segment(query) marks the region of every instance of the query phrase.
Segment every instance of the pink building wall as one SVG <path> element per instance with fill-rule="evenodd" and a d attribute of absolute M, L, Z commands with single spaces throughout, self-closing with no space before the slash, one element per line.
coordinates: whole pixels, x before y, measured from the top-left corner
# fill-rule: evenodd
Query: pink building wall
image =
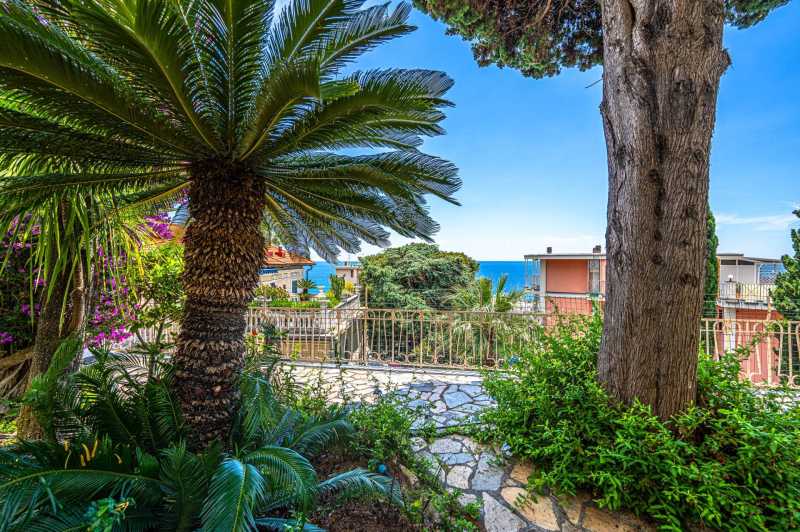
<path fill-rule="evenodd" d="M 571 293 L 580 294 L 587 293 L 588 285 L 588 261 L 584 259 L 569 259 L 549 260 L 543 259 L 546 263 L 546 286 L 544 287 L 546 292 L 567 293 Z"/>

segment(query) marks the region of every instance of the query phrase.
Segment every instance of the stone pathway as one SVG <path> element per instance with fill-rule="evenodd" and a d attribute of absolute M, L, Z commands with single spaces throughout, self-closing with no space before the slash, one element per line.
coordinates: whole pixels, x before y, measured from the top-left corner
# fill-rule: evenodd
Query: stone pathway
<path fill-rule="evenodd" d="M 463 504 L 479 502 L 486 532 L 530 532 L 534 531 L 593 532 L 628 532 L 656 529 L 630 514 L 598 509 L 586 494 L 559 499 L 553 496 L 531 497 L 525 488 L 531 470 L 529 465 L 512 461 L 499 450 L 482 445 L 466 436 L 454 434 L 435 439 L 429 443 L 421 438 L 413 438 L 414 450 L 429 458 L 439 479 L 448 490 L 460 490 Z M 383 394 L 391 392 L 406 400 L 406 404 L 419 415 L 414 424 L 416 428 L 432 422 L 438 429 L 449 429 L 477 422 L 476 414 L 494 402 L 483 390 L 480 375 L 474 372 L 452 370 L 414 369 L 391 367 L 338 366 L 331 364 L 295 363 L 291 369 L 299 382 L 324 383 L 330 400 L 371 402 Z"/>

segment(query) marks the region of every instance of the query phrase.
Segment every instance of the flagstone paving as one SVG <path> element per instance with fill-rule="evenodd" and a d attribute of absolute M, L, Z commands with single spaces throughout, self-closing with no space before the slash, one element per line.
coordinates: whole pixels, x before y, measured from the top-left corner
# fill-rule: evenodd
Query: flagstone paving
<path fill-rule="evenodd" d="M 605 511 L 597 508 L 586 493 L 560 499 L 553 496 L 532 497 L 525 488 L 532 469 L 527 464 L 516 462 L 499 449 L 493 449 L 461 434 L 448 434 L 427 442 L 419 436 L 413 439 L 414 450 L 429 459 L 437 476 L 447 489 L 461 492 L 460 500 L 465 504 L 477 502 L 480 506 L 486 532 L 579 531 L 608 532 L 628 532 L 656 529 L 631 514 Z M 296 363 L 291 367 L 297 381 L 319 383 L 326 386 L 329 400 L 373 402 L 382 395 L 391 392 L 404 399 L 408 407 L 418 416 L 414 423 L 414 429 L 433 423 L 437 429 L 452 432 L 454 428 L 478 423 L 478 412 L 493 405 L 493 401 L 483 390 L 480 374 L 465 371 L 359 366 L 338 366 L 331 364 L 312 364 Z"/>

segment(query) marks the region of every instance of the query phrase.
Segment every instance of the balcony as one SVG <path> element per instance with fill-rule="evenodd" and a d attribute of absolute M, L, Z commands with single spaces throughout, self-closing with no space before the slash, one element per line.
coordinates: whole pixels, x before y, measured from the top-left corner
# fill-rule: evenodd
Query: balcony
<path fill-rule="evenodd" d="M 775 286 L 774 284 L 761 284 L 730 282 L 721 282 L 719 289 L 719 299 L 725 301 L 731 301 L 757 304 L 758 303 L 767 304 L 771 298 L 771 293 Z"/>

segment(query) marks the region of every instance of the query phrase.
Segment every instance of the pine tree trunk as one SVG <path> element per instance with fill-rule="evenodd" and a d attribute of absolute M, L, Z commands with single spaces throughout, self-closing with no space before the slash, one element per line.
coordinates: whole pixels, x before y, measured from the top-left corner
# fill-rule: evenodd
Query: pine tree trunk
<path fill-rule="evenodd" d="M 237 381 L 244 363 L 244 339 L 247 305 L 252 300 L 263 258 L 265 240 L 260 230 L 265 200 L 265 191 L 262 183 L 255 181 L 243 171 L 221 164 L 195 168 L 189 194 L 190 219 L 184 238 L 185 267 L 183 280 L 186 297 L 183 320 L 174 358 L 176 369 L 176 391 L 180 400 L 184 418 L 191 430 L 190 445 L 200 449 L 215 440 L 223 440 L 230 431 L 233 414 L 238 403 Z"/>
<path fill-rule="evenodd" d="M 720 78 L 730 61 L 722 46 L 723 0 L 654 1 L 650 0 L 608 0 L 603 2 L 604 64 L 604 98 L 601 107 L 608 153 L 609 183 L 607 236 L 608 260 L 604 334 L 598 363 L 600 379 L 612 396 L 628 404 L 636 398 L 651 406 L 655 414 L 665 419 L 689 405 L 695 398 L 697 357 L 706 258 L 706 220 L 709 174 L 709 155 Z"/>

